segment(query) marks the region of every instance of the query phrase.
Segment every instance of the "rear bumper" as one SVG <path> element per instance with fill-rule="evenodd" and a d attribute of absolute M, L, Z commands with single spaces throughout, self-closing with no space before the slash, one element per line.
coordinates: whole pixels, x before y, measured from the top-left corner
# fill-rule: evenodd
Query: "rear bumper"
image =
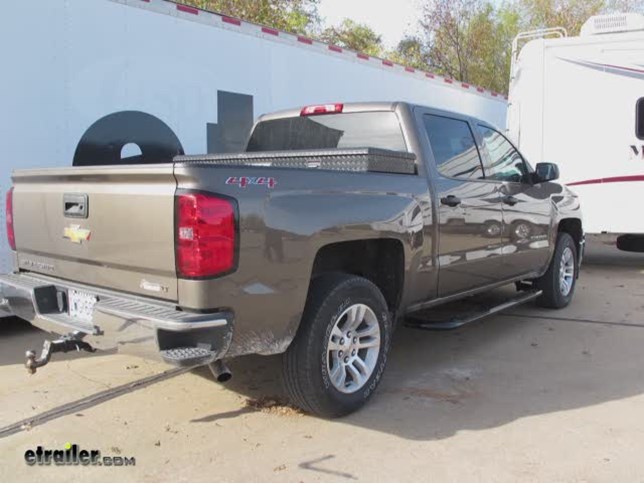
<path fill-rule="evenodd" d="M 161 359 L 161 351 L 182 347 L 209 347 L 215 360 L 225 356 L 231 343 L 233 331 L 233 314 L 225 311 L 205 314 L 180 311 L 172 304 L 105 290 L 29 273 L 0 274 L 0 300 L 4 300 L 5 309 L 45 331 L 58 334 L 79 333 L 83 335 L 83 339 L 96 348 L 104 350 L 114 350 L 153 359 Z M 68 289 L 74 289 L 95 295 L 99 298 L 93 309 L 91 323 L 71 318 L 68 314 L 66 305 Z"/>

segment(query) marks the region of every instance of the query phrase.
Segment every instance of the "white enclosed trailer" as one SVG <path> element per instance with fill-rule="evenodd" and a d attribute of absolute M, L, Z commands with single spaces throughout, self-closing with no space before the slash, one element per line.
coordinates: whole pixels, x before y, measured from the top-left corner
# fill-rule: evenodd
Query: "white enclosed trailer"
<path fill-rule="evenodd" d="M 413 102 L 466 113 L 500 126 L 506 125 L 507 100 L 497 93 L 292 34 L 162 0 L 53 0 L 36 2 L 16 1 L 4 3 L 0 20 L 0 44 L 3 48 L 0 81 L 0 137 L 2 144 L 0 160 L 0 187 L 3 204 L 13 168 L 60 166 L 100 162 L 113 163 L 133 161 L 137 156 L 153 162 L 175 153 L 231 152 L 242 149 L 254 117 L 263 113 L 296 106 L 329 102 L 396 100 Z M 10 252 L 5 236 L 0 237 L 0 272 L 10 271 Z"/>
<path fill-rule="evenodd" d="M 560 29 L 529 33 L 518 38 L 555 34 L 553 38 L 541 38 L 527 42 L 513 61 L 509 95 L 508 133 L 531 163 L 548 161 L 559 163 L 562 180 L 578 194 L 584 210 L 584 227 L 588 233 L 639 234 L 618 239 L 618 247 L 630 250 L 644 249 L 644 218 L 641 213 L 644 203 L 644 17 L 636 13 L 591 17 L 584 25 L 579 37 L 565 37 L 565 32 Z"/>

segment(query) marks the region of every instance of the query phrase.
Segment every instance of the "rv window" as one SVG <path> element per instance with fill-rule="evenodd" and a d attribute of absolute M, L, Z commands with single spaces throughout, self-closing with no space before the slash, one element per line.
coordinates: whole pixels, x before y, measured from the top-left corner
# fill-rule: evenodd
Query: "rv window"
<path fill-rule="evenodd" d="M 644 140 L 644 98 L 640 98 L 637 102 L 636 109 L 636 135 L 639 140 Z"/>
<path fill-rule="evenodd" d="M 431 147 L 438 170 L 442 175 L 454 178 L 479 179 L 483 178 L 482 164 L 473 134 L 467 122 L 451 118 L 433 115 L 425 115 L 424 120 L 425 128 L 429 137 Z"/>

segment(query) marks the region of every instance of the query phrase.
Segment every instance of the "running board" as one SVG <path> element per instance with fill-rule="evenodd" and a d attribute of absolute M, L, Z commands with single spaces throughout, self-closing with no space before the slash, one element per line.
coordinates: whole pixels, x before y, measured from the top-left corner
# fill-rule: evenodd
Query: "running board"
<path fill-rule="evenodd" d="M 430 314 L 426 315 L 413 315 L 405 317 L 405 326 L 425 330 L 452 330 L 486 317 L 500 312 L 535 299 L 542 294 L 542 290 L 531 290 L 520 293 L 517 297 L 510 299 L 491 307 L 483 307 L 478 311 L 455 315 L 449 319 L 432 319 Z"/>

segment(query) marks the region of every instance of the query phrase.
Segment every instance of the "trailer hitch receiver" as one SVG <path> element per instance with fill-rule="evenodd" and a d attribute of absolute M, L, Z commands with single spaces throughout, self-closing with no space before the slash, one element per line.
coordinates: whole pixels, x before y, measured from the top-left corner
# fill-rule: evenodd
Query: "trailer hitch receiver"
<path fill-rule="evenodd" d="M 35 374 L 38 368 L 45 366 L 51 359 L 52 354 L 61 352 L 66 353 L 70 351 L 79 351 L 96 352 L 95 348 L 86 342 L 82 341 L 84 334 L 79 332 L 75 332 L 64 336 L 59 339 L 52 341 L 45 339 L 40 357 L 36 359 L 36 352 L 32 350 L 26 351 L 26 359 L 25 366 L 29 374 Z"/>

